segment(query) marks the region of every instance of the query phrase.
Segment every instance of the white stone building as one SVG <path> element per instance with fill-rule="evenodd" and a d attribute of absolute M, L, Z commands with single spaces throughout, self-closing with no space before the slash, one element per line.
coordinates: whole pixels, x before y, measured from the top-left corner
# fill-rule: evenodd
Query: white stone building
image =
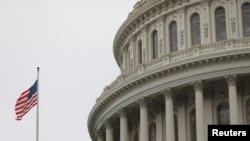
<path fill-rule="evenodd" d="M 127 20 L 121 25 L 114 39 L 113 50 L 116 61 L 122 73 L 109 85 L 104 90 L 102 94 L 98 97 L 94 106 L 89 115 L 88 122 L 89 133 L 93 141 L 207 141 L 207 125 L 212 124 L 250 124 L 250 0 L 141 0 L 136 3 L 133 10 L 128 16 Z"/>

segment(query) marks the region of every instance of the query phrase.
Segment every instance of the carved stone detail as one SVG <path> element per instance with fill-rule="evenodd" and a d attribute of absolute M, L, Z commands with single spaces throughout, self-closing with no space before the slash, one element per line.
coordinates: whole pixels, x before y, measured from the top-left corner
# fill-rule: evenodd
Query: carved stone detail
<path fill-rule="evenodd" d="M 208 23 L 205 23 L 203 24 L 204 36 L 206 40 L 208 37 Z"/>
<path fill-rule="evenodd" d="M 139 99 L 135 102 L 141 107 L 147 107 L 148 102 L 149 102 L 147 98 L 143 97 Z"/>
<path fill-rule="evenodd" d="M 104 122 L 104 124 L 106 127 L 107 128 L 112 128 L 113 124 L 112 120 L 110 118 L 106 118 Z"/>
<path fill-rule="evenodd" d="M 236 29 L 236 19 L 237 18 L 233 17 L 231 19 L 231 25 L 232 33 L 235 33 Z"/>
<path fill-rule="evenodd" d="M 237 79 L 237 75 L 235 74 L 233 75 L 226 75 L 225 78 L 229 86 L 230 85 L 236 85 Z"/>
<path fill-rule="evenodd" d="M 180 44 L 183 45 L 184 41 L 184 30 L 182 30 L 179 32 L 180 36 Z"/>
<path fill-rule="evenodd" d="M 118 114 L 119 112 L 120 118 L 126 118 L 127 116 L 128 111 L 127 110 L 125 107 L 121 107 L 123 108 L 119 109 Z"/>
<path fill-rule="evenodd" d="M 161 92 L 165 98 L 172 98 L 172 97 L 174 93 L 172 89 L 173 88 L 168 88 L 166 89 L 161 91 Z"/>
<path fill-rule="evenodd" d="M 159 42 L 159 51 L 161 56 L 163 52 L 162 50 L 163 44 L 162 46 L 163 42 L 163 39 L 160 39 Z"/>
<path fill-rule="evenodd" d="M 203 87 L 203 83 L 202 80 L 197 80 L 199 81 L 191 82 L 191 84 L 193 87 L 195 91 L 202 91 Z"/>

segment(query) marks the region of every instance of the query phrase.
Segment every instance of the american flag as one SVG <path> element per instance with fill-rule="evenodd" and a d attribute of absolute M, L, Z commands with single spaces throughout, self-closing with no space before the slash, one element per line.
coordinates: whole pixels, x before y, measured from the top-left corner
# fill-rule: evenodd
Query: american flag
<path fill-rule="evenodd" d="M 38 100 L 37 82 L 37 79 L 34 84 L 27 90 L 21 93 L 20 97 L 17 99 L 15 107 L 16 116 L 17 116 L 16 120 L 21 120 L 23 116 L 27 113 L 37 104 Z"/>

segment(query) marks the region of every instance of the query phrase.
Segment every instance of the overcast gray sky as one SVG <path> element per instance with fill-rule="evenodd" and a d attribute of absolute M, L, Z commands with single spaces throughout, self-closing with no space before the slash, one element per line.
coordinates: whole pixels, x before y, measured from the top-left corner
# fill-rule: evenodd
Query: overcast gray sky
<path fill-rule="evenodd" d="M 37 77 L 36 67 L 40 67 L 39 91 L 40 95 L 40 118 L 40 141 L 91 141 L 87 128 L 87 121 L 88 115 L 95 102 L 96 98 L 102 93 L 104 87 L 112 82 L 120 73 L 119 69 L 114 59 L 112 48 L 114 36 L 119 27 L 126 19 L 128 14 L 137 0 L 0 0 L 0 90 L 0 108 L 1 114 L 0 119 L 0 141 L 35 141 L 36 137 L 36 107 L 26 114 L 21 121 L 15 121 L 16 117 L 14 108 L 17 99 L 23 91 L 27 89 L 33 84 Z"/>

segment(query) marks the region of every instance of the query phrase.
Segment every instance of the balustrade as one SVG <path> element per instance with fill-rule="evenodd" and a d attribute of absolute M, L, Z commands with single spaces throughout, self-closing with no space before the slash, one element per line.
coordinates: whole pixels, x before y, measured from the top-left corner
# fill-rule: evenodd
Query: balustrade
<path fill-rule="evenodd" d="M 150 62 L 144 64 L 137 67 L 132 70 L 125 73 L 117 77 L 117 79 L 113 81 L 110 85 L 105 88 L 103 93 L 100 97 L 106 97 L 109 93 L 117 88 L 120 88 L 124 83 L 125 82 L 133 81 L 135 77 L 140 77 L 140 75 L 144 74 L 150 71 L 151 72 L 154 70 L 158 70 L 159 67 L 163 67 L 164 66 L 167 68 L 171 63 L 175 63 L 194 57 L 211 54 L 218 53 L 231 50 L 235 50 L 236 54 L 238 49 L 250 48 L 250 39 L 241 39 L 239 40 L 229 40 L 221 42 L 208 44 L 195 47 L 191 48 L 187 48 L 187 49 L 165 55 L 159 58 L 155 59 Z M 230 44 L 230 47 L 226 47 L 229 46 Z"/>

